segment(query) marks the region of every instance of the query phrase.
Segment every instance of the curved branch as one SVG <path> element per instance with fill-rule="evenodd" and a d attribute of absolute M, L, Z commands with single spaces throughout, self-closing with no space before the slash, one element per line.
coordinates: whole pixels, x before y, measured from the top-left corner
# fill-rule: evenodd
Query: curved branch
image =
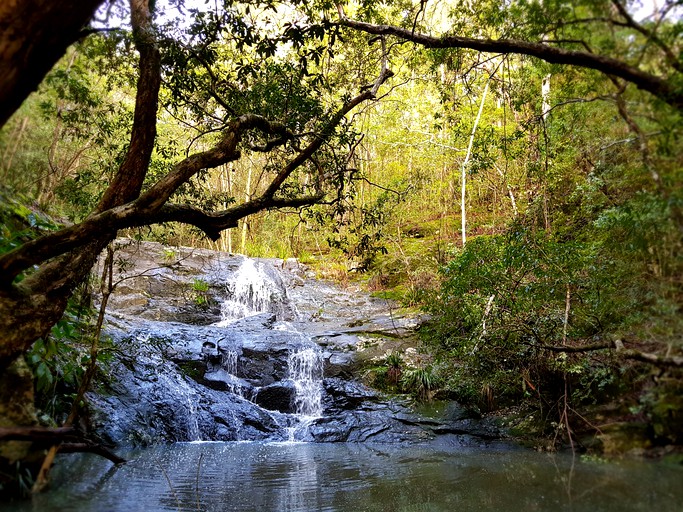
<path fill-rule="evenodd" d="M 289 207 L 295 208 L 319 203 L 324 197 L 323 193 L 313 195 L 288 198 L 268 198 L 260 197 L 229 209 L 217 212 L 208 212 L 189 205 L 164 205 L 157 213 L 137 219 L 127 227 L 142 226 L 151 224 L 171 222 L 178 222 L 195 226 L 203 232 L 213 241 L 219 240 L 221 231 L 237 227 L 239 220 L 247 216 L 260 211 Z"/>
<path fill-rule="evenodd" d="M 0 256 L 0 288 L 10 285 L 18 274 L 25 269 L 87 244 L 95 235 L 99 238 L 113 237 L 118 229 L 151 223 L 179 220 L 177 211 L 173 212 L 170 205 L 166 210 L 162 209 L 170 197 L 179 187 L 202 169 L 212 168 L 241 157 L 237 146 L 243 132 L 250 129 L 258 129 L 266 133 L 288 137 L 293 136 L 282 123 L 271 122 L 262 116 L 253 114 L 246 114 L 231 122 L 221 141 L 213 148 L 208 151 L 189 156 L 174 166 L 172 170 L 136 200 L 101 212 L 96 212 L 78 224 L 64 228 L 27 243 L 10 252 Z M 289 176 L 312 156 L 332 134 L 345 115 L 362 102 L 374 98 L 375 91 L 392 73 L 384 67 L 372 90 L 366 90 L 347 102 L 328 122 L 310 144 L 297 155 L 281 170 L 277 173 L 264 193 L 260 197 L 233 208 L 219 220 L 205 213 L 201 214 L 187 210 L 191 223 L 207 224 L 206 234 L 216 240 L 222 224 L 226 229 L 233 226 L 231 219 L 238 219 L 264 209 L 297 205 L 296 200 L 276 199 L 275 195 Z M 214 219 L 212 225 L 204 216 Z M 311 204 L 306 201 L 301 205 Z"/>
<path fill-rule="evenodd" d="M 619 77 L 654 95 L 679 110 L 683 110 L 683 91 L 661 77 L 645 72 L 622 61 L 611 57 L 580 51 L 568 50 L 551 46 L 545 44 L 513 39 L 480 39 L 450 35 L 436 37 L 412 32 L 408 29 L 387 25 L 376 25 L 347 18 L 339 7 L 340 19 L 337 24 L 375 35 L 389 35 L 419 44 L 427 48 L 465 48 L 489 53 L 520 54 L 535 57 L 550 63 L 570 65 L 597 70 L 602 73 Z"/>
<path fill-rule="evenodd" d="M 118 206 L 137 198 L 141 191 L 156 140 L 156 122 L 161 81 L 161 58 L 149 8 L 149 0 L 130 0 L 131 16 L 135 46 L 139 53 L 139 74 L 137 82 L 136 102 L 130 143 L 123 161 L 112 181 L 109 185 L 96 209 L 98 213 L 114 206 Z"/>

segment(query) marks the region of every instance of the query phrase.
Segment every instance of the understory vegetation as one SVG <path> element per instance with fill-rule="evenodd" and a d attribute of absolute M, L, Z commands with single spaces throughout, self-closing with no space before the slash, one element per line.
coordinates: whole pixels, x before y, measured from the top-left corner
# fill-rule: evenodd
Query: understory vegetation
<path fill-rule="evenodd" d="M 656 13 L 641 13 L 636 2 L 618 0 L 546 2 L 488 0 L 481 2 L 352 2 L 346 5 L 349 19 L 404 30 L 379 32 L 338 21 L 331 3 L 288 2 L 285 9 L 277 2 L 226 3 L 220 12 L 195 10 L 186 26 L 159 15 L 155 21 L 162 46 L 161 81 L 155 138 L 141 190 L 147 192 L 193 152 L 208 151 L 234 117 L 251 112 L 283 125 L 268 134 L 243 133 L 236 158 L 197 171 L 171 194 L 169 205 L 221 212 L 259 197 L 310 141 L 325 140 L 280 189 L 282 201 L 306 197 L 307 203 L 277 205 L 241 218 L 212 241 L 192 223 L 150 222 L 113 231 L 133 238 L 240 253 L 258 257 L 296 258 L 312 266 L 321 277 L 362 283 L 369 292 L 430 314 L 420 333 L 426 363 L 409 367 L 401 354 L 392 354 L 372 368 L 375 385 L 390 392 L 410 392 L 418 399 L 453 398 L 487 413 L 524 406 L 538 421 L 521 429 L 564 444 L 590 446 L 592 434 L 603 435 L 616 423 L 639 424 L 643 446 L 683 442 L 683 256 L 683 125 L 678 97 L 683 79 L 680 2 L 665 2 Z M 46 233 L 83 222 L 100 203 L 126 157 L 134 115 L 138 70 L 135 39 L 122 23 L 93 34 L 74 45 L 0 131 L 0 181 L 5 189 L 0 254 L 5 254 Z M 94 356 L 106 362 L 106 351 L 90 350 L 97 321 L 87 286 L 71 298 L 63 319 L 25 355 L 34 373 L 40 409 L 63 421 Z M 533 42 L 541 46 L 602 56 L 630 65 L 671 85 L 662 95 L 609 69 L 537 58 L 519 52 L 428 44 L 415 33 Z M 340 106 L 375 86 L 375 95 L 328 127 Z M 207 305 L 207 283 L 196 281 L 190 295 L 198 306 Z M 36 269 L 28 268 L 16 278 L 14 285 Z"/>

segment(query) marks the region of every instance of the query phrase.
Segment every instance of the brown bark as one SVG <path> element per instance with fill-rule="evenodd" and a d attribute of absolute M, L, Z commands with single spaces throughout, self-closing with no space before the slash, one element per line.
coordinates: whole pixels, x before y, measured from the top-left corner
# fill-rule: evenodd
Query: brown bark
<path fill-rule="evenodd" d="M 27 96 L 38 87 L 44 76 L 63 55 L 68 47 L 79 39 L 82 30 L 88 23 L 102 0 L 3 0 L 0 4 L 0 126 L 4 125 L 11 115 L 16 111 Z"/>
<path fill-rule="evenodd" d="M 156 137 L 156 120 L 161 79 L 161 58 L 154 32 L 149 7 L 149 0 L 130 0 L 134 41 L 140 56 L 139 75 L 137 83 L 136 104 L 130 143 L 125 158 L 95 211 L 99 213 L 111 207 L 121 205 L 138 197 L 149 165 Z"/>
<path fill-rule="evenodd" d="M 39 427 L 0 427 L 0 442 L 7 441 L 29 441 L 38 445 L 53 444 L 58 447 L 58 451 L 64 453 L 85 452 L 94 453 L 106 458 L 116 464 L 125 463 L 126 460 L 118 456 L 100 444 L 86 439 L 83 434 L 73 427 L 59 427 L 55 428 Z"/>
<path fill-rule="evenodd" d="M 621 78 L 650 93 L 679 110 L 683 110 L 683 90 L 672 81 L 646 72 L 623 61 L 607 56 L 581 51 L 569 50 L 541 43 L 510 39 L 481 39 L 449 35 L 435 37 L 414 32 L 410 30 L 394 26 L 372 24 L 350 19 L 345 16 L 340 8 L 340 25 L 375 35 L 388 35 L 419 44 L 427 48 L 459 48 L 470 49 L 486 53 L 519 54 L 535 57 L 550 63 L 569 65 L 597 70 L 602 73 Z"/>
<path fill-rule="evenodd" d="M 21 270 L 2 276 L 11 277 L 0 284 L 0 371 L 26 350 L 36 339 L 45 335 L 59 319 L 65 310 L 68 298 L 88 274 L 100 252 L 116 235 L 116 227 L 104 224 L 92 232 L 76 246 L 79 250 L 66 254 L 64 249 L 34 263 L 46 262 L 40 269 L 18 284 L 12 286 L 12 282 Z M 131 0 L 132 22 L 136 45 L 140 54 L 139 65 L 138 94 L 130 147 L 119 171 L 123 178 L 116 177 L 110 185 L 96 211 L 118 206 L 131 199 L 136 197 L 147 170 L 153 146 L 156 127 L 156 109 L 160 78 L 154 79 L 154 75 L 160 75 L 160 60 L 158 50 L 154 44 L 150 44 L 153 29 L 149 13 L 147 0 Z M 41 18 L 42 25 L 23 27 L 26 32 L 16 33 L 28 39 L 35 31 L 40 37 L 41 31 L 50 31 L 54 28 L 48 20 Z M 73 2 L 66 2 L 67 8 L 77 9 Z M 60 258 L 47 261 L 51 256 L 61 256 Z"/>

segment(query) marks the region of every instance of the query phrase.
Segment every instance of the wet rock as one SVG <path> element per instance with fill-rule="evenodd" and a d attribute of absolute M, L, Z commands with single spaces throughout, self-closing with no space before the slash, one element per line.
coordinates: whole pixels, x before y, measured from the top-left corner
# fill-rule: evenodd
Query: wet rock
<path fill-rule="evenodd" d="M 274 383 L 259 389 L 254 396 L 254 402 L 265 409 L 277 411 L 285 413 L 295 413 L 294 402 L 296 394 L 296 390 L 292 381 L 283 381 Z"/>
<path fill-rule="evenodd" d="M 442 438 L 451 443 L 486 442 L 499 434 L 494 427 L 455 405 L 438 417 L 418 415 L 409 403 L 383 396 L 356 381 L 359 365 L 388 350 L 409 342 L 418 320 L 387 311 L 386 302 L 308 279 L 306 269 L 289 259 L 275 266 L 264 260 L 248 262 L 244 257 L 178 248 L 171 254 L 157 244 L 147 244 L 147 251 L 126 272 L 131 278 L 113 297 L 107 333 L 121 356 L 104 370 L 96 391 L 88 394 L 93 428 L 107 441 L 120 445 L 197 440 L 287 440 L 293 431 L 297 440 L 329 442 L 418 443 Z M 320 355 L 298 363 L 317 365 L 307 372 L 320 384 L 322 415 L 318 418 L 301 418 L 292 413 L 299 398 L 289 368 L 291 354 L 317 350 Z M 264 305 L 261 313 L 214 323 L 224 310 L 217 305 L 240 296 L 248 308 Z M 252 285 L 237 274 L 245 270 L 271 284 L 266 287 Z M 196 301 L 195 292 L 201 292 L 202 301 Z M 175 258 L 175 264 L 161 264 Z"/>
<path fill-rule="evenodd" d="M 220 391 L 225 391 L 236 394 L 251 400 L 256 393 L 254 387 L 246 381 L 234 375 L 229 373 L 225 370 L 220 368 L 205 373 L 201 383 L 213 389 Z"/>

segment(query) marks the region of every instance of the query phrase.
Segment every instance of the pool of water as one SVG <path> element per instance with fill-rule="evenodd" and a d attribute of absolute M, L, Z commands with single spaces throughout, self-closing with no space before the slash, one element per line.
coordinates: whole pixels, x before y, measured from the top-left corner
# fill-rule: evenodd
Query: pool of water
<path fill-rule="evenodd" d="M 651 511 L 662 512 L 683 510 L 683 467 L 638 461 L 604 462 L 586 461 L 566 455 L 550 455 L 520 450 L 469 450 L 447 446 L 431 447 L 339 444 L 270 443 L 184 443 L 128 452 L 129 463 L 115 467 L 105 460 L 91 455 L 62 455 L 53 473 L 54 484 L 51 490 L 27 502 L 1 506 L 0 510 L 23 511 L 246 511 L 483 511 Z"/>

